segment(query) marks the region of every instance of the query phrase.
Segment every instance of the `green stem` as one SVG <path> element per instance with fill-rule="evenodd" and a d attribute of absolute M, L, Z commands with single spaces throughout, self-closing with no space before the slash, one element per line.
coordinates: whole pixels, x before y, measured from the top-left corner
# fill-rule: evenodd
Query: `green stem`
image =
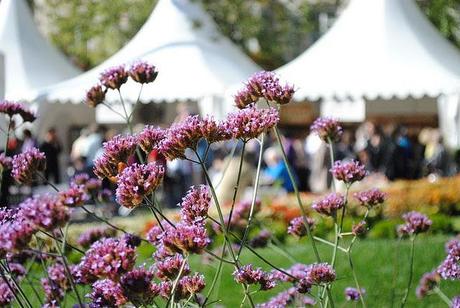
<path fill-rule="evenodd" d="M 434 293 L 438 295 L 441 299 L 442 300 L 450 307 L 452 306 L 452 301 L 447 296 L 439 287 L 435 287 L 433 290 Z"/>
<path fill-rule="evenodd" d="M 415 249 L 415 240 L 416 236 L 414 235 L 411 239 L 410 259 L 409 273 L 409 277 L 407 285 L 401 304 L 401 308 L 403 308 L 405 305 L 407 301 L 408 295 L 409 294 L 412 282 L 413 272 L 414 263 Z"/>
<path fill-rule="evenodd" d="M 360 300 L 363 307 L 366 308 L 366 305 L 364 299 L 364 295 L 361 288 L 355 271 L 351 253 L 351 251 L 348 251 L 347 254 L 349 263 L 352 273 L 355 284 L 356 287 L 360 295 Z"/>
<path fill-rule="evenodd" d="M 397 280 L 399 273 L 399 254 L 401 241 L 401 237 L 399 237 L 397 242 L 396 244 L 394 258 L 393 265 L 394 263 L 392 282 L 393 280 L 391 291 L 391 303 L 390 307 L 394 306 L 395 297 L 395 293 L 397 286 Z"/>
<path fill-rule="evenodd" d="M 2 270 L 1 268 L 2 273 L 9 273 L 10 278 L 16 289 L 25 301 L 28 307 L 32 308 L 33 307 L 17 281 L 14 279 L 13 275 L 10 270 L 7 264 L 8 263 L 4 264 L 3 262 L 0 263 L 2 268 Z M 7 278 L 3 277 L 3 275 L 1 276 L 5 279 L 4 280 L 7 284 L 8 282 Z M 14 288 L 13 289 L 9 289 L 14 292 Z M 10 287 L 9 284 L 8 287 Z"/>
<path fill-rule="evenodd" d="M 17 295 L 16 291 L 11 285 L 8 279 L 5 274 L 5 272 L 3 268 L 3 263 L 2 265 L 2 269 L 0 269 L 0 275 L 7 286 L 12 293 L 16 300 L 20 306 L 22 308 L 24 308 L 25 307 L 21 300 L 20 300 L 18 295 Z"/>

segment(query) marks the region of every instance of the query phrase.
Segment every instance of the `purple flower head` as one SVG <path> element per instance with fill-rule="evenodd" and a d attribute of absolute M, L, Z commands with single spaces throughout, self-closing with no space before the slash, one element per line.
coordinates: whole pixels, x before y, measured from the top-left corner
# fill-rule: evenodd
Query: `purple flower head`
<path fill-rule="evenodd" d="M 331 283 L 335 280 L 336 276 L 336 274 L 334 270 L 329 264 L 325 263 L 322 263 L 318 264 L 312 264 L 309 271 L 307 279 L 313 284 L 317 284 L 318 285 L 323 284 L 327 284 Z"/>
<path fill-rule="evenodd" d="M 439 273 L 435 271 L 432 272 L 426 273 L 422 276 L 422 277 L 416 290 L 416 294 L 418 298 L 423 298 L 425 297 L 438 286 L 441 280 L 441 277 Z"/>
<path fill-rule="evenodd" d="M 190 268 L 188 263 L 186 259 L 180 254 L 174 254 L 173 256 L 164 258 L 164 259 L 156 262 L 154 266 L 156 270 L 155 272 L 157 277 L 162 280 L 172 280 L 176 279 L 182 267 L 182 275 L 186 275 L 190 272 Z"/>
<path fill-rule="evenodd" d="M 8 266 L 9 270 L 11 274 L 12 275 L 17 278 L 23 278 L 26 274 L 26 270 L 23 265 L 22 265 L 19 263 L 9 263 Z"/>
<path fill-rule="evenodd" d="M 137 141 L 139 145 L 145 153 L 149 153 L 153 150 L 157 148 L 160 141 L 164 139 L 166 131 L 158 127 L 154 127 L 153 125 L 148 125 L 144 127 L 144 129 L 137 136 Z"/>
<path fill-rule="evenodd" d="M 153 273 L 150 271 L 142 267 L 134 269 L 133 270 L 125 274 L 121 277 L 120 284 L 127 299 L 137 306 L 141 306 L 152 305 L 154 298 L 159 294 L 159 286 L 152 282 L 153 277 Z"/>
<path fill-rule="evenodd" d="M 292 287 L 285 291 L 284 291 L 273 297 L 267 302 L 256 306 L 259 308 L 270 308 L 291 307 L 289 306 L 298 307 L 313 306 L 317 303 L 311 298 L 303 295 L 299 293 L 295 287 Z"/>
<path fill-rule="evenodd" d="M 135 249 L 127 244 L 123 239 L 105 238 L 94 243 L 85 255 L 78 266 L 79 271 L 86 276 L 79 279 L 90 281 L 93 277 L 104 278 L 109 278 L 117 282 L 121 275 L 131 270 L 134 265 L 136 257 Z"/>
<path fill-rule="evenodd" d="M 203 185 L 193 187 L 188 191 L 186 195 L 182 200 L 180 213 L 183 221 L 189 224 L 200 223 L 204 221 L 207 216 L 211 201 L 211 197 L 208 186 Z"/>
<path fill-rule="evenodd" d="M 328 216 L 336 216 L 336 211 L 344 207 L 345 203 L 345 198 L 343 195 L 336 193 L 331 193 L 324 198 L 320 200 L 315 202 L 312 204 L 312 208 L 319 213 Z"/>
<path fill-rule="evenodd" d="M 11 302 L 15 299 L 15 296 L 13 292 L 11 291 L 10 286 L 12 286 L 12 282 L 9 282 L 9 286 L 6 281 L 2 278 L 0 278 L 0 306 L 3 307 L 9 307 Z"/>
<path fill-rule="evenodd" d="M 95 282 L 92 286 L 92 293 L 90 293 L 88 297 L 91 299 L 91 304 L 88 306 L 91 308 L 114 307 L 120 307 L 128 301 L 124 294 L 121 285 L 109 279 L 103 279 Z"/>
<path fill-rule="evenodd" d="M 85 187 L 82 185 L 72 185 L 65 191 L 63 191 L 58 194 L 59 196 L 59 202 L 64 205 L 70 207 L 78 207 L 83 205 L 89 200 L 89 196 L 87 195 L 85 191 Z"/>
<path fill-rule="evenodd" d="M 353 225 L 352 228 L 352 234 L 356 236 L 360 236 L 365 234 L 367 231 L 367 223 L 364 221 L 362 221 L 358 223 Z"/>
<path fill-rule="evenodd" d="M 129 76 L 135 81 L 142 84 L 150 83 L 154 81 L 157 77 L 158 75 L 158 71 L 155 66 L 149 64 L 145 62 L 138 62 L 134 64 L 130 68 L 129 72 Z"/>
<path fill-rule="evenodd" d="M 49 303 L 53 301 L 59 301 L 63 299 L 66 291 L 70 289 L 71 285 L 69 280 L 67 278 L 65 267 L 60 263 L 56 263 L 47 268 L 47 274 L 46 278 L 41 278 L 41 283 L 44 290 L 47 302 Z"/>
<path fill-rule="evenodd" d="M 51 232 L 56 228 L 64 226 L 70 217 L 69 209 L 67 207 L 60 203 L 56 196 L 53 196 L 49 194 L 43 194 L 25 200 L 19 206 L 23 216 L 37 226 Z"/>
<path fill-rule="evenodd" d="M 204 276 L 200 274 L 196 273 L 192 276 L 185 276 L 180 279 L 179 283 L 181 288 L 187 291 L 187 293 L 191 294 L 196 294 L 200 292 L 204 289 L 206 285 Z"/>
<path fill-rule="evenodd" d="M 225 141 L 231 139 L 233 133 L 229 129 L 225 122 L 217 121 L 211 116 L 205 116 L 200 122 L 200 129 L 202 137 L 207 140 L 209 144 L 216 142 Z"/>
<path fill-rule="evenodd" d="M 127 81 L 128 77 L 128 72 L 126 71 L 124 66 L 117 66 L 108 69 L 101 74 L 100 79 L 101 84 L 108 88 L 115 90 L 118 90 Z"/>
<path fill-rule="evenodd" d="M 272 101 L 278 104 L 286 104 L 290 102 L 293 96 L 295 91 L 293 86 L 287 84 L 281 85 L 278 77 L 273 72 L 261 71 L 250 77 L 243 90 L 239 91 L 235 97 L 235 103 L 238 108 L 242 109 L 251 104 L 257 102 L 259 98 L 263 98 L 268 101 Z"/>
<path fill-rule="evenodd" d="M 93 243 L 103 238 L 108 238 L 112 237 L 116 235 L 116 231 L 115 230 L 111 228 L 101 227 L 95 227 L 97 228 L 92 228 L 82 233 L 79 237 L 77 241 L 77 243 L 81 246 L 85 248 L 89 248 Z"/>
<path fill-rule="evenodd" d="M 374 188 L 367 191 L 365 191 L 354 193 L 354 197 L 360 204 L 362 206 L 369 208 L 369 209 L 373 207 L 383 203 L 384 202 L 386 198 L 386 194 L 376 188 Z"/>
<path fill-rule="evenodd" d="M 17 253 L 27 246 L 36 230 L 36 226 L 28 218 L 24 216 L 22 211 L 17 210 L 1 209 L 0 212 L 0 257 L 4 257 L 8 253 Z"/>
<path fill-rule="evenodd" d="M 324 141 L 328 143 L 333 142 L 339 141 L 342 134 L 343 130 L 338 121 L 331 118 L 326 117 L 322 118 L 317 118 L 313 123 L 310 128 L 311 131 L 317 135 Z"/>
<path fill-rule="evenodd" d="M 287 229 L 288 234 L 294 235 L 300 237 L 307 235 L 307 229 L 304 223 L 304 220 L 302 216 L 294 218 L 290 221 L 289 225 L 288 230 Z M 309 217 L 306 218 L 306 219 L 310 229 L 314 229 L 315 223 L 313 219 Z"/>
<path fill-rule="evenodd" d="M 12 117 L 15 115 L 19 115 L 25 123 L 26 122 L 32 122 L 36 119 L 36 115 L 29 109 L 22 104 L 17 102 L 7 101 L 3 101 L 1 102 L 0 103 L 0 113 L 6 114 L 7 116 Z"/>
<path fill-rule="evenodd" d="M 198 254 L 202 253 L 204 248 L 211 242 L 207 234 L 205 227 L 201 225 L 188 225 L 181 223 L 177 224 L 175 229 L 165 230 L 165 231 L 162 237 L 162 243 L 166 249 L 173 253 L 182 253 L 180 254 L 194 253 Z"/>
<path fill-rule="evenodd" d="M 406 213 L 402 216 L 405 222 L 405 224 L 398 226 L 398 233 L 400 236 L 416 234 L 422 233 L 428 231 L 431 226 L 432 222 L 428 217 L 420 213 L 415 211 L 410 212 Z"/>
<path fill-rule="evenodd" d="M 12 169 L 11 173 L 13 177 L 18 183 L 27 184 L 31 183 L 36 172 L 41 172 L 45 170 L 46 166 L 46 161 L 45 154 L 41 152 L 36 148 L 31 148 L 20 154 L 14 156 L 12 162 Z"/>
<path fill-rule="evenodd" d="M 440 274 L 443 279 L 460 280 L 460 240 L 455 239 L 448 242 L 446 246 L 447 253 L 447 257 L 445 259 L 438 268 L 437 272 Z"/>
<path fill-rule="evenodd" d="M 453 303 L 451 305 L 450 308 L 460 308 L 460 296 L 455 296 L 457 297 L 452 298 L 451 302 Z"/>
<path fill-rule="evenodd" d="M 79 173 L 81 174 L 77 174 L 71 179 L 70 184 L 71 185 L 84 185 L 88 182 L 90 178 L 89 174 L 85 173 Z"/>
<path fill-rule="evenodd" d="M 0 172 L 7 170 L 10 170 L 12 167 L 12 158 L 5 155 L 5 153 L 0 153 Z"/>
<path fill-rule="evenodd" d="M 124 233 L 122 237 L 123 241 L 125 241 L 127 246 L 134 248 L 140 246 L 142 239 L 138 236 L 131 233 Z"/>
<path fill-rule="evenodd" d="M 347 184 L 351 184 L 357 181 L 361 181 L 367 174 L 364 165 L 354 160 L 349 161 L 336 161 L 330 171 L 334 177 L 334 178 Z"/>
<path fill-rule="evenodd" d="M 226 127 L 232 134 L 234 139 L 241 139 L 245 141 L 256 138 L 262 133 L 265 132 L 275 126 L 279 121 L 279 114 L 276 108 L 260 109 L 256 108 L 255 105 L 251 105 L 246 108 L 229 114 L 226 121 Z"/>
<path fill-rule="evenodd" d="M 105 91 L 100 84 L 98 84 L 89 89 L 86 93 L 86 98 L 85 102 L 89 107 L 93 107 L 93 108 L 100 104 L 104 103 L 106 93 L 106 89 Z"/>
<path fill-rule="evenodd" d="M 157 246 L 161 244 L 161 239 L 163 234 L 163 230 L 159 225 L 155 225 L 148 231 L 146 237 L 149 242 L 156 246 Z M 161 224 L 165 229 L 173 229 L 166 221 L 162 221 Z"/>
<path fill-rule="evenodd" d="M 272 235 L 272 234 L 269 230 L 265 229 L 263 229 L 252 239 L 251 239 L 249 243 L 251 247 L 255 248 L 259 248 L 266 247 L 269 242 Z"/>
<path fill-rule="evenodd" d="M 365 292 L 366 291 L 362 288 L 359 290 L 355 288 L 349 287 L 347 287 L 344 292 L 345 293 L 345 297 L 347 301 L 357 301 L 362 297 L 360 296 L 364 296 Z"/>
<path fill-rule="evenodd" d="M 116 193 L 116 199 L 119 204 L 129 208 L 134 208 L 141 204 L 144 198 L 152 193 L 160 184 L 163 178 L 165 170 L 163 166 L 155 163 L 141 164 L 134 163 L 134 164 L 124 169 L 118 177 Z"/>
<path fill-rule="evenodd" d="M 301 278 L 296 285 L 297 289 L 298 292 L 302 294 L 309 293 L 312 287 L 312 283 L 309 278 L 310 277 L 303 277 L 305 278 Z"/>
<path fill-rule="evenodd" d="M 185 159 L 185 150 L 189 148 L 196 149 L 197 143 L 202 137 L 200 126 L 201 122 L 198 116 L 189 116 L 182 121 L 181 122 L 172 124 L 170 128 L 166 130 L 165 138 L 159 143 L 159 150 L 168 160 L 181 159 Z"/>
<path fill-rule="evenodd" d="M 259 284 L 262 290 L 267 290 L 273 288 L 276 284 L 271 274 L 265 272 L 260 268 L 253 268 L 252 264 L 247 264 L 249 265 L 245 265 L 234 271 L 233 275 L 236 282 L 242 284 Z"/>

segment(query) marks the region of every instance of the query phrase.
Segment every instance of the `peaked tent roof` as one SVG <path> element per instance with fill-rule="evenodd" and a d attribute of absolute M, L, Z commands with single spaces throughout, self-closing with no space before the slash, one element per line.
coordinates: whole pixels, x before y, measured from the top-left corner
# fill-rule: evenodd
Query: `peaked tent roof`
<path fill-rule="evenodd" d="M 27 98 L 27 93 L 32 90 L 56 83 L 77 75 L 81 72 L 76 68 L 55 48 L 40 34 L 35 23 L 31 12 L 25 0 L 2 0 L 0 3 L 0 52 L 5 56 L 5 97 L 8 99 L 22 99 Z"/>
<path fill-rule="evenodd" d="M 380 98 L 387 99 L 395 97 L 401 99 L 409 97 L 436 96 L 460 91 L 460 52 L 437 32 L 413 0 L 352 0 L 330 30 L 313 45 L 293 61 L 278 69 L 278 73 L 287 80 L 295 84 L 299 88 L 297 98 L 310 100 L 329 99 L 340 100 L 361 98 L 372 99 Z"/>
<path fill-rule="evenodd" d="M 96 83 L 101 72 L 111 66 L 122 64 L 130 64 L 139 59 L 144 60 L 156 66 L 159 71 L 159 75 L 154 84 L 144 87 L 141 98 L 142 101 L 160 101 L 195 100 L 214 95 L 219 95 L 230 85 L 245 79 L 259 69 L 257 65 L 228 39 L 221 34 L 212 20 L 200 6 L 188 0 L 160 0 L 144 25 L 132 40 L 118 52 L 100 65 L 73 79 L 38 91 L 37 100 L 58 101 L 64 102 L 69 101 L 77 103 L 82 101 L 87 90 Z M 133 101 L 137 99 L 139 88 L 139 84 L 129 81 L 122 89 L 123 96 Z M 116 101 L 117 96 L 107 97 Z"/>

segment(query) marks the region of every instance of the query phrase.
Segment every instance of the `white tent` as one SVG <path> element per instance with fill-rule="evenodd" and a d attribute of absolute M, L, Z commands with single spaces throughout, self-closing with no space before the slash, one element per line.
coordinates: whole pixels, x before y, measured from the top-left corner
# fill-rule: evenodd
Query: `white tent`
<path fill-rule="evenodd" d="M 441 35 L 426 18 L 413 0 L 352 0 L 330 30 L 313 45 L 293 61 L 278 69 L 279 75 L 298 86 L 297 98 L 301 100 L 322 101 L 321 113 L 340 116 L 337 111 L 343 112 L 344 119 L 358 119 L 372 113 L 383 112 L 390 116 L 401 112 L 416 114 L 436 112 L 436 105 L 438 100 L 440 122 L 450 145 L 460 145 L 460 137 L 457 122 L 448 121 L 447 117 L 458 118 L 458 94 L 460 90 L 460 52 Z"/>
<path fill-rule="evenodd" d="M 55 48 L 40 34 L 34 22 L 30 9 L 25 0 L 2 0 L 0 3 L 0 53 L 4 54 L 5 64 L 5 98 L 14 100 L 27 99 L 32 91 L 42 87 L 50 85 L 78 75 L 81 72 L 75 67 Z"/>
<path fill-rule="evenodd" d="M 36 100 L 41 101 L 53 101 L 81 103 L 84 99 L 85 91 L 97 82 L 100 73 L 109 67 L 121 64 L 130 64 L 139 59 L 144 60 L 156 66 L 160 74 L 154 84 L 145 86 L 140 99 L 144 102 L 169 102 L 193 100 L 199 102 L 202 110 L 219 116 L 226 110 L 222 107 L 221 97 L 225 89 L 230 85 L 245 79 L 259 69 L 252 61 L 227 38 L 220 33 L 212 20 L 198 4 L 188 0 L 160 0 L 146 23 L 132 40 L 122 49 L 99 66 L 71 80 L 43 89 L 37 93 Z M 136 101 L 139 91 L 139 85 L 129 81 L 122 89 L 123 96 L 132 101 Z M 109 100 L 118 101 L 118 95 L 108 96 Z"/>

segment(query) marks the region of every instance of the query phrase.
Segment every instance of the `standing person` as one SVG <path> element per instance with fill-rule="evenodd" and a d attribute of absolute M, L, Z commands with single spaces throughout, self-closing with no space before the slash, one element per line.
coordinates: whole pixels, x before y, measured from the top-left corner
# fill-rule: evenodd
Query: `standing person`
<path fill-rule="evenodd" d="M 40 146 L 40 151 L 46 154 L 46 164 L 47 164 L 45 172 L 45 179 L 50 180 L 51 176 L 56 184 L 60 183 L 59 155 L 62 149 L 60 141 L 58 139 L 55 128 L 50 128 L 46 133 L 44 142 Z"/>
<path fill-rule="evenodd" d="M 32 148 L 37 147 L 37 142 L 35 138 L 32 135 L 31 131 L 28 129 L 24 129 L 23 134 L 23 139 L 21 148 L 21 152 L 24 152 Z"/>

